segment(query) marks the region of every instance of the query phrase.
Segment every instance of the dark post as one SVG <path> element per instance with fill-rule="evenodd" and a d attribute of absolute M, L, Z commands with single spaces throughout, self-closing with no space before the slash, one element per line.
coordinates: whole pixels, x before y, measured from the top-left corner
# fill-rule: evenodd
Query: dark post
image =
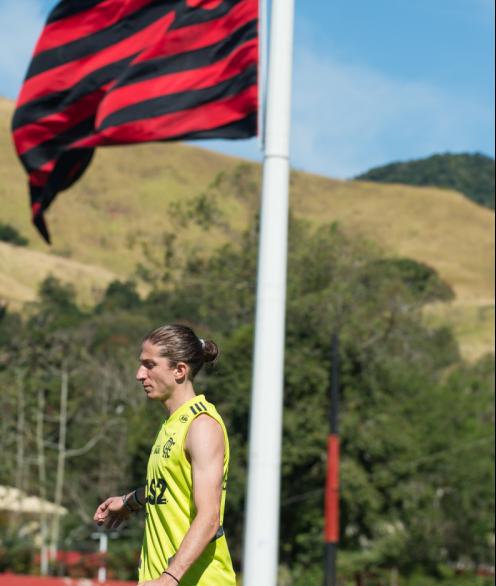
<path fill-rule="evenodd" d="M 324 586 L 336 586 L 337 573 L 336 569 L 339 538 L 339 459 L 340 455 L 339 434 L 339 340 L 338 335 L 334 334 L 332 339 L 331 368 L 330 380 L 331 384 L 331 401 L 329 414 L 330 432 L 328 439 L 326 491 L 325 496 L 325 577 Z"/>

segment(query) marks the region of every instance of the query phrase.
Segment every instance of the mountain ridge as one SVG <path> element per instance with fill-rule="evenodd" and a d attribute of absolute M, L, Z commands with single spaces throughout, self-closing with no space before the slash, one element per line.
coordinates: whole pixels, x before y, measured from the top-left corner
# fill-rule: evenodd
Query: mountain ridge
<path fill-rule="evenodd" d="M 465 195 L 474 202 L 493 210 L 495 209 L 495 160 L 481 153 L 448 153 L 436 154 L 426 158 L 404 161 L 396 161 L 380 167 L 376 167 L 356 177 L 355 179 L 381 182 L 382 183 L 396 183 L 420 186 L 431 186 L 456 190 Z"/>

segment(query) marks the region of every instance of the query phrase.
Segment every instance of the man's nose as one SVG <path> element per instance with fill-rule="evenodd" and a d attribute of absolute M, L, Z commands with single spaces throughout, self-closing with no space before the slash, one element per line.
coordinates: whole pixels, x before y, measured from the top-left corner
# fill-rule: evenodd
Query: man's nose
<path fill-rule="evenodd" d="M 145 379 L 146 377 L 146 369 L 142 366 L 140 366 L 137 371 L 136 374 L 136 379 L 139 381 L 141 381 Z"/>

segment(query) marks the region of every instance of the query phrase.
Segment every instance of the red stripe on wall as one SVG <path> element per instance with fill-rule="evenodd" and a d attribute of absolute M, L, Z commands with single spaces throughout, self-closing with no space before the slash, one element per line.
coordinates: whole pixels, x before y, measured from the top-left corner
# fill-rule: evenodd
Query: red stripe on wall
<path fill-rule="evenodd" d="M 84 586 L 135 586 L 136 582 L 109 580 L 104 583 L 99 585 L 97 580 L 93 580 L 73 578 L 60 578 L 20 575 L 16 575 L 7 573 L 9 574 L 0 574 L 0 586 Z"/>
<path fill-rule="evenodd" d="M 34 56 L 51 49 L 55 48 L 91 35 L 113 25 L 127 16 L 151 3 L 154 0 L 106 0 L 86 10 L 66 18 L 46 25 L 34 51 Z"/>
<path fill-rule="evenodd" d="M 339 543 L 339 476 L 340 454 L 340 442 L 339 437 L 335 435 L 331 435 L 328 439 L 327 466 L 327 476 L 325 498 L 325 537 L 326 543 Z"/>

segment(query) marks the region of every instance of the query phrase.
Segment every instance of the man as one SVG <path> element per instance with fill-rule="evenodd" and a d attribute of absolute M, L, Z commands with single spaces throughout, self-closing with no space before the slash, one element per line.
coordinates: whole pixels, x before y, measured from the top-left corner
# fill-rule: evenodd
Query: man
<path fill-rule="evenodd" d="M 146 506 L 146 523 L 139 570 L 139 583 L 151 586 L 236 586 L 236 581 L 222 525 L 224 511 L 229 460 L 229 443 L 224 423 L 215 408 L 203 395 L 197 396 L 193 387 L 193 379 L 205 362 L 212 362 L 217 358 L 218 348 L 214 342 L 199 339 L 191 329 L 180 325 L 169 325 L 154 330 L 144 340 L 140 357 L 140 366 L 136 375 L 149 399 L 162 403 L 169 415 L 160 429 L 152 448 L 148 464 L 146 485 L 123 496 L 111 497 L 97 508 L 94 518 L 98 524 L 116 528 L 133 513 Z"/>

